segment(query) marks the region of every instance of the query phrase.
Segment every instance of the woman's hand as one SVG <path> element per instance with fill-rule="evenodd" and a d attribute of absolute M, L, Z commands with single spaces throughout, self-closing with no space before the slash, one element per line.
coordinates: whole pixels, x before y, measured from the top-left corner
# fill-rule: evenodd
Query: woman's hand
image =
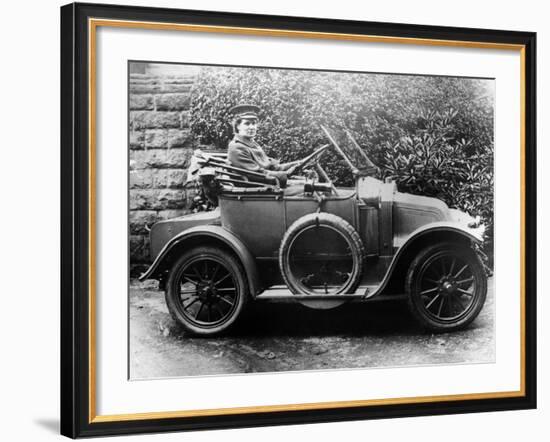
<path fill-rule="evenodd" d="M 289 171 L 292 167 L 294 172 L 295 169 L 295 165 L 296 167 L 298 165 L 300 161 L 298 159 L 297 161 L 287 162 L 289 163 L 284 163 L 279 166 L 280 168 L 280 170 Z"/>
<path fill-rule="evenodd" d="M 294 165 L 292 166 L 287 169 L 286 170 L 287 175 L 290 176 L 294 173 L 297 167 L 297 165 Z"/>

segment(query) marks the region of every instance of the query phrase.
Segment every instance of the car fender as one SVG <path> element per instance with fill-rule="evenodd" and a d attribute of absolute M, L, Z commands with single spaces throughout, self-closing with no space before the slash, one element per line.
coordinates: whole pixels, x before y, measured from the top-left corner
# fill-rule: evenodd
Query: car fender
<path fill-rule="evenodd" d="M 464 226 L 455 222 L 443 222 L 436 222 L 425 225 L 415 230 L 405 237 L 394 239 L 394 246 L 398 248 L 378 288 L 366 297 L 369 298 L 381 293 L 392 279 L 401 275 L 401 272 L 406 272 L 407 268 L 404 268 L 410 259 L 410 254 L 415 252 L 417 249 L 425 247 L 425 242 L 431 239 L 438 241 L 461 241 L 478 244 L 481 244 L 483 240 L 483 229 L 475 229 Z"/>
<path fill-rule="evenodd" d="M 427 224 L 420 227 L 402 238 L 394 238 L 394 246 L 399 247 L 400 249 L 420 237 L 429 233 L 439 231 L 444 231 L 455 232 L 468 238 L 477 243 L 481 243 L 483 240 L 483 233 L 484 227 L 477 228 L 471 228 L 453 221 L 441 221 Z"/>
<path fill-rule="evenodd" d="M 229 231 L 218 225 L 202 225 L 190 228 L 180 233 L 167 242 L 147 271 L 139 277 L 140 282 L 147 279 L 156 279 L 161 271 L 165 269 L 165 262 L 169 257 L 172 251 L 183 246 L 188 242 L 203 238 L 207 240 L 219 242 L 227 246 L 236 254 L 244 268 L 249 285 L 251 294 L 254 296 L 260 292 L 260 281 L 257 266 L 254 258 L 250 252 L 239 238 Z"/>

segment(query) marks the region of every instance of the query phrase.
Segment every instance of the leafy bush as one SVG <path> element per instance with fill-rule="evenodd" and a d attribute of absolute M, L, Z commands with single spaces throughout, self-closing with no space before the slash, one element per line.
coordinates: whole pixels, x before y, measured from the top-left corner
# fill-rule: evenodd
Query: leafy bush
<path fill-rule="evenodd" d="M 191 129 L 201 142 L 224 150 L 233 136 L 228 110 L 237 103 L 252 103 L 261 107 L 260 123 L 257 139 L 269 155 L 287 161 L 301 158 L 328 141 L 319 126 L 349 130 L 376 165 L 380 167 L 380 178 L 392 177 L 396 182 L 400 191 L 437 197 L 443 200 L 450 206 L 465 210 L 473 216 L 480 215 L 487 226 L 487 253 L 492 256 L 493 198 L 493 104 L 492 83 L 487 80 L 445 77 L 349 73 L 268 69 L 204 67 L 196 85 L 192 106 Z M 322 165 L 338 185 L 351 185 L 350 171 L 340 158 L 332 152 L 323 156 Z"/>

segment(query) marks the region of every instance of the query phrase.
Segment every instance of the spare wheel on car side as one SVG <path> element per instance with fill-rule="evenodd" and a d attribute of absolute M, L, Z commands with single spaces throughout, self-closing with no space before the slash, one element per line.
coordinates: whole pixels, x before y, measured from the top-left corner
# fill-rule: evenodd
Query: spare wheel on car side
<path fill-rule="evenodd" d="M 353 293 L 361 279 L 364 260 L 364 246 L 358 233 L 351 224 L 339 216 L 321 212 L 306 215 L 298 219 L 289 227 L 282 240 L 279 251 L 279 264 L 282 275 L 288 287 L 294 294 L 317 295 L 317 299 L 299 301 L 305 306 L 323 309 L 338 307 L 346 300 L 330 299 L 319 299 L 319 296 Z"/>

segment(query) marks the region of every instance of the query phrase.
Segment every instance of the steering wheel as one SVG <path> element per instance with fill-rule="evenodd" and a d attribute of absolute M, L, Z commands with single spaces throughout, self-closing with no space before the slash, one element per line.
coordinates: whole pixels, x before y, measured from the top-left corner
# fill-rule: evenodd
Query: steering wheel
<path fill-rule="evenodd" d="M 319 160 L 323 154 L 327 149 L 330 145 L 331 144 L 327 144 L 322 146 L 311 154 L 299 161 L 297 165 L 293 166 L 293 174 L 300 170 L 301 170 L 315 160 Z"/>
<path fill-rule="evenodd" d="M 310 186 L 314 189 L 314 193 L 317 193 L 317 191 L 324 192 L 328 191 L 336 195 L 339 193 L 330 178 L 318 163 L 318 161 L 328 148 L 332 144 L 326 144 L 321 147 L 308 156 L 301 160 L 297 166 L 294 166 L 293 174 L 297 171 L 302 169 L 306 166 L 315 161 L 317 166 L 315 173 L 318 174 L 318 173 L 324 178 L 325 182 L 323 183 L 319 182 L 315 179 L 310 182 Z M 324 187 L 327 185 L 331 186 L 328 188 Z M 316 185 L 318 187 L 316 190 Z"/>

